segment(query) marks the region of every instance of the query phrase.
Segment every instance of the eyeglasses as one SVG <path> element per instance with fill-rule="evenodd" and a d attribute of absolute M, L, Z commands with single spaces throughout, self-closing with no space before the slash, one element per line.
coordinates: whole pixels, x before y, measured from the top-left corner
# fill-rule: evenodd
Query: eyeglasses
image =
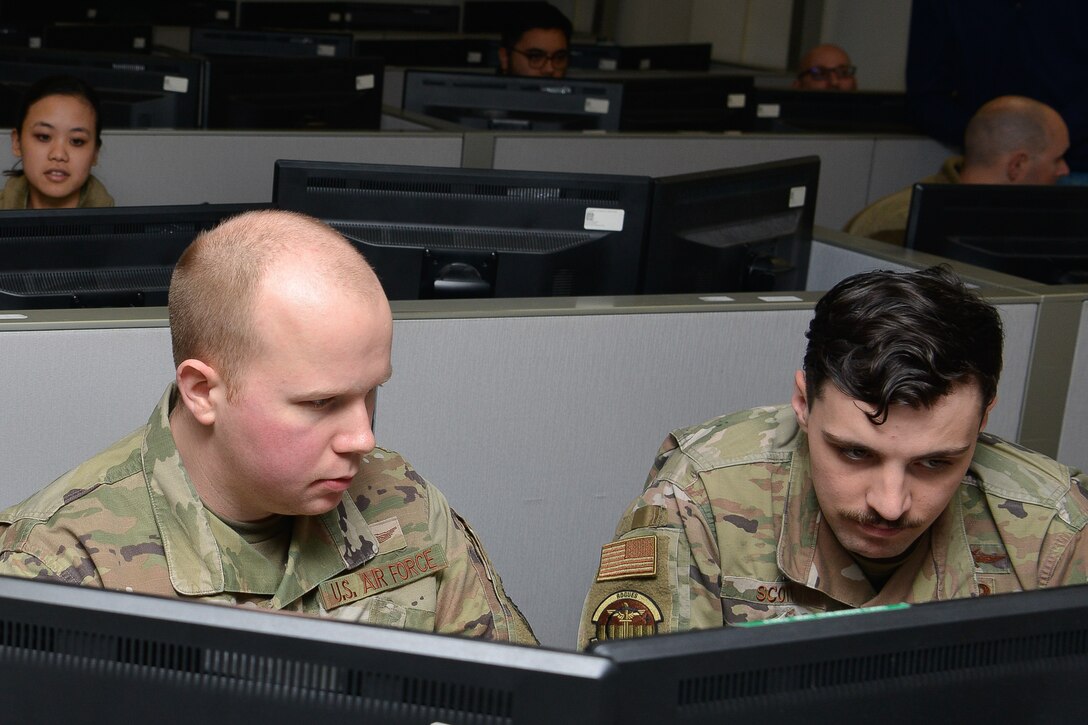
<path fill-rule="evenodd" d="M 853 78 L 856 73 L 856 66 L 852 65 L 843 65 L 834 67 L 814 66 L 799 72 L 798 77 L 808 76 L 815 80 L 821 80 L 828 79 L 833 75 L 839 78 Z"/>
<path fill-rule="evenodd" d="M 570 58 L 570 53 L 566 50 L 559 50 L 550 54 L 542 50 L 534 48 L 527 51 L 523 51 L 516 48 L 510 48 L 514 52 L 523 55 L 526 59 L 530 67 L 534 69 L 539 69 L 544 67 L 549 60 L 554 68 L 564 68 L 569 64 Z"/>

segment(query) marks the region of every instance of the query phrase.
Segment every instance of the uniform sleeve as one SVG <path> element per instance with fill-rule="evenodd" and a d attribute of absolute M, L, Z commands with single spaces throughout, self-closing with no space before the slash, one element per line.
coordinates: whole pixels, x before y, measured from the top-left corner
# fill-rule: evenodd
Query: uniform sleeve
<path fill-rule="evenodd" d="M 430 526 L 435 540 L 444 542 L 448 566 L 440 573 L 436 607 L 435 632 L 523 644 L 534 645 L 538 642 L 528 622 L 504 590 L 501 579 L 495 570 L 477 536 L 464 519 L 450 508 L 444 496 L 434 486 L 429 486 Z"/>
<path fill-rule="evenodd" d="M 723 621 L 720 594 L 720 563 L 709 506 L 702 483 L 671 436 L 661 447 L 642 493 L 626 510 L 617 528 L 614 540 L 602 547 L 597 573 L 586 598 L 579 625 L 578 646 L 580 650 L 599 640 L 624 638 L 721 626 Z"/>
<path fill-rule="evenodd" d="M 1039 564 L 1039 587 L 1047 587 L 1083 584 L 1088 583 L 1088 534 L 1085 526 L 1070 527 L 1061 515 L 1054 522 L 1044 539 Z M 1088 485 L 1083 474 L 1075 472 L 1071 480 L 1071 484 L 1066 504 L 1066 510 L 1088 512 Z"/>
<path fill-rule="evenodd" d="M 53 532 L 40 525 L 16 525 L 0 529 L 0 575 L 88 586 L 101 587 L 102 583 L 97 571 L 89 557 L 83 556 L 84 551 L 81 543 L 63 531 Z"/>

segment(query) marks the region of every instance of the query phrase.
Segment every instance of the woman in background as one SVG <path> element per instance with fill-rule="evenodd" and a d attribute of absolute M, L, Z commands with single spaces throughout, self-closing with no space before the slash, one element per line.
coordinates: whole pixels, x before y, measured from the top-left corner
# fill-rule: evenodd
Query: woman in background
<path fill-rule="evenodd" d="M 18 116 L 18 124 L 11 132 L 12 152 L 18 159 L 15 168 L 3 173 L 10 177 L 0 194 L 0 209 L 45 209 L 87 207 L 113 207 L 114 201 L 105 188 L 90 172 L 97 160 L 101 142 L 99 102 L 93 88 L 77 78 L 68 76 L 49 76 L 34 83 L 28 90 Z"/>

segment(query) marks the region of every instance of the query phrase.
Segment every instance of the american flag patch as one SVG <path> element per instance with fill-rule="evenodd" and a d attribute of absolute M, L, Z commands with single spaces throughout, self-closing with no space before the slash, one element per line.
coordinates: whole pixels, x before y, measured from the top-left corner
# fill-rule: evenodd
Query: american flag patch
<path fill-rule="evenodd" d="M 600 582 L 617 579 L 656 576 L 656 552 L 657 538 L 653 535 L 612 542 L 602 547 L 600 564 L 596 581 Z"/>

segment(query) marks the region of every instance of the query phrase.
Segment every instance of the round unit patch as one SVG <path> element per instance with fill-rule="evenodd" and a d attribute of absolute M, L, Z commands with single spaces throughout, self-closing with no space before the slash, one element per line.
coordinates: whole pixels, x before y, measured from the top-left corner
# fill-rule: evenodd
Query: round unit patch
<path fill-rule="evenodd" d="M 623 590 L 614 593 L 603 600 L 593 613 L 592 620 L 598 641 L 633 638 L 653 635 L 657 633 L 659 624 L 662 620 L 660 609 L 648 596 L 636 591 Z"/>

